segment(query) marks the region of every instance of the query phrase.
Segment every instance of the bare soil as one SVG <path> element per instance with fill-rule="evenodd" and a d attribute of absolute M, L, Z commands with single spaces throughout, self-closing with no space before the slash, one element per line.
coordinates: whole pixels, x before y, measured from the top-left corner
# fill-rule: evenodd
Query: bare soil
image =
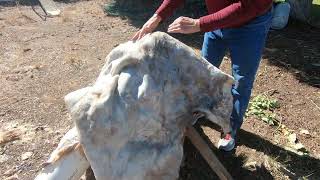
<path fill-rule="evenodd" d="M 20 139 L 5 144 L 0 146 L 0 179 L 12 178 L 32 180 L 66 131 L 72 127 L 73 123 L 66 110 L 63 98 L 67 93 L 86 86 L 94 81 L 104 63 L 104 59 L 111 50 L 120 43 L 126 42 L 144 21 L 123 17 L 114 17 L 106 16 L 102 8 L 104 1 L 80 1 L 71 3 L 57 2 L 63 13 L 59 16 L 52 18 L 39 17 L 36 13 L 43 14 L 39 6 L 21 5 L 0 5 L 0 131 L 20 129 L 23 133 Z M 255 85 L 254 95 L 263 93 L 280 101 L 280 108 L 275 111 L 282 123 L 298 135 L 298 141 L 302 143 L 310 153 L 306 156 L 301 156 L 286 149 L 287 137 L 280 133 L 277 127 L 272 127 L 253 117 L 247 118 L 239 135 L 236 150 L 230 153 L 219 152 L 215 147 L 220 136 L 219 129 L 204 119 L 195 126 L 235 179 L 297 179 L 304 176 L 310 179 L 320 179 L 320 93 L 319 89 L 320 83 L 320 35 L 319 30 L 297 22 L 293 22 L 285 29 L 281 31 L 271 31 Z M 180 172 L 180 179 L 218 179 L 194 147 L 186 140 L 185 147 L 186 157 Z M 198 51 L 201 46 L 203 35 L 197 34 L 190 36 L 179 35 L 175 36 Z M 230 59 L 226 55 L 222 69 L 230 73 Z M 310 131 L 310 135 L 304 135 L 299 133 L 302 129 Z M 24 157 L 26 152 L 31 152 L 27 158 Z"/>

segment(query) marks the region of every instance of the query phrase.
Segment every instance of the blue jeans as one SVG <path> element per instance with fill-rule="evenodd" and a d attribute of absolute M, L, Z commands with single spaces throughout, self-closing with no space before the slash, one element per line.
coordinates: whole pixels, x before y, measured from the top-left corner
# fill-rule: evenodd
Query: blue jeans
<path fill-rule="evenodd" d="M 243 122 L 243 118 L 249 102 L 257 70 L 259 66 L 262 53 L 265 45 L 265 41 L 271 24 L 272 15 L 271 14 L 271 10 L 264 14 L 255 18 L 245 25 L 238 28 L 227 28 L 205 33 L 202 51 L 202 56 L 208 60 L 212 64 L 217 67 L 219 67 L 227 50 L 230 52 L 232 65 L 232 74 L 236 82 L 232 87 L 231 92 L 233 96 L 233 110 L 230 118 L 232 130 L 232 134 L 234 137 L 240 128 Z"/>

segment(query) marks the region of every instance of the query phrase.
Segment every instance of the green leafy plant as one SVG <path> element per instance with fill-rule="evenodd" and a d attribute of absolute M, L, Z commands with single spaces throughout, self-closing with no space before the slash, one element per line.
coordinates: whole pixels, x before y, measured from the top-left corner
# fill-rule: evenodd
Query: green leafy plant
<path fill-rule="evenodd" d="M 249 103 L 249 107 L 246 113 L 246 117 L 251 116 L 252 116 L 256 117 L 269 124 L 270 125 L 278 125 L 279 123 L 274 112 L 275 109 L 281 107 L 276 99 L 271 99 L 264 95 L 258 95 L 252 99 Z"/>

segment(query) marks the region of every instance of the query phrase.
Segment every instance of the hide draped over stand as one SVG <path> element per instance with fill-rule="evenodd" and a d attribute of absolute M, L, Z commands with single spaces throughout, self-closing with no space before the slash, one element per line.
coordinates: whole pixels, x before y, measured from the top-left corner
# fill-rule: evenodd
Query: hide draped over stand
<path fill-rule="evenodd" d="M 231 87 L 233 83 L 232 77 L 224 73 L 199 56 L 189 47 L 165 33 L 155 32 L 144 37 L 135 43 L 131 41 L 121 44 L 110 52 L 106 59 L 106 63 L 97 79 L 93 85 L 68 94 L 64 99 L 76 127 L 69 132 L 60 143 L 58 148 L 52 154 L 44 169 L 36 179 L 58 179 L 64 177 L 71 179 L 78 179 L 87 167 L 91 166 L 97 180 L 166 180 L 177 179 L 179 175 L 179 170 L 183 155 L 183 146 L 184 134 L 186 127 L 195 121 L 193 113 L 203 114 L 211 121 L 221 126 L 224 132 L 230 132 L 230 124 L 229 119 L 232 108 L 232 102 Z M 64 166 L 64 175 L 60 176 L 58 167 Z"/>

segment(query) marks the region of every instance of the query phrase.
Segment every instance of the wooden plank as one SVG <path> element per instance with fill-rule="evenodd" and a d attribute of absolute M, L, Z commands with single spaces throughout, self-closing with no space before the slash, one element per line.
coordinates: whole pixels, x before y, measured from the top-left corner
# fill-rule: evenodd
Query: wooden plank
<path fill-rule="evenodd" d="M 190 140 L 194 146 L 195 146 L 206 161 L 214 172 L 218 175 L 221 180 L 232 180 L 232 177 L 225 168 L 219 160 L 211 150 L 207 143 L 203 140 L 199 134 L 195 129 L 193 126 L 189 125 L 186 129 L 186 135 Z"/>
<path fill-rule="evenodd" d="M 40 3 L 42 7 L 46 13 L 47 15 L 51 16 L 55 16 L 59 15 L 61 11 L 57 8 L 56 4 L 51 0 L 39 0 Z"/>

